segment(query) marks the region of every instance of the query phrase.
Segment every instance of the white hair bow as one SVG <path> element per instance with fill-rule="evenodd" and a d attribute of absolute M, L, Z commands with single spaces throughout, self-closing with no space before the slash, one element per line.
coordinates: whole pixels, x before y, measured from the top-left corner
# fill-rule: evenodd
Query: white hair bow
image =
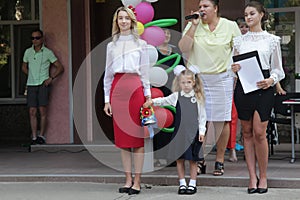
<path fill-rule="evenodd" d="M 200 71 L 198 67 L 193 65 L 191 65 L 188 69 L 194 73 L 195 74 L 201 73 L 200 72 Z"/>
<path fill-rule="evenodd" d="M 182 71 L 186 70 L 186 67 L 182 65 L 177 65 L 174 69 L 173 71 L 176 76 L 179 76 Z"/>

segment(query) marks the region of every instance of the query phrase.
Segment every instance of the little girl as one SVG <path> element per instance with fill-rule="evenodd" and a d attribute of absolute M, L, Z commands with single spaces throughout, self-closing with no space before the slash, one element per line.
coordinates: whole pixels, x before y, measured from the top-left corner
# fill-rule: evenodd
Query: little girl
<path fill-rule="evenodd" d="M 179 185 L 178 194 L 195 194 L 197 191 L 196 185 L 197 171 L 197 161 L 200 161 L 199 154 L 203 142 L 206 129 L 206 113 L 205 111 L 203 86 L 199 76 L 199 72 L 198 67 L 192 66 L 188 69 L 181 65 L 177 65 L 173 71 L 176 76 L 173 82 L 172 89 L 173 93 L 166 97 L 155 98 L 143 104 L 144 107 L 148 107 L 152 105 L 157 106 L 162 106 L 171 105 L 177 107 L 175 121 L 175 125 L 179 120 L 180 124 L 176 131 L 170 145 L 170 152 L 169 157 L 177 161 L 177 168 L 179 180 Z M 189 185 L 186 185 L 184 161 L 189 159 L 190 169 L 190 178 Z"/>

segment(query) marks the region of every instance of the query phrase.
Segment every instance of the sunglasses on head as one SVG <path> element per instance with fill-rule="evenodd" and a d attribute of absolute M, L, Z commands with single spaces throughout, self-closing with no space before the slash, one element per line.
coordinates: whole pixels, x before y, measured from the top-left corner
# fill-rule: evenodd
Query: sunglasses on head
<path fill-rule="evenodd" d="M 37 37 L 31 37 L 31 40 L 39 40 L 43 37 L 39 36 L 35 36 Z"/>

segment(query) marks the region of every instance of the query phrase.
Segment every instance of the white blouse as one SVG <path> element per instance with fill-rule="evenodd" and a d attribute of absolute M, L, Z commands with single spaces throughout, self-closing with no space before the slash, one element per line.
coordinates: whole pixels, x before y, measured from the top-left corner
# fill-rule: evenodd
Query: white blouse
<path fill-rule="evenodd" d="M 154 107 L 155 106 L 162 106 L 171 105 L 175 107 L 177 103 L 178 99 L 179 92 L 175 92 L 166 97 L 160 97 L 152 99 Z M 198 125 L 200 135 L 205 135 L 206 129 L 206 112 L 205 108 L 204 103 L 197 101 L 198 115 L 198 121 L 199 127 Z M 194 91 L 193 89 L 190 93 L 186 93 L 183 91 L 180 92 L 181 97 L 182 96 L 189 97 L 194 97 L 195 95 Z M 195 100 L 196 102 L 196 99 Z"/>
<path fill-rule="evenodd" d="M 144 96 L 151 96 L 149 77 L 149 71 L 150 67 L 149 56 L 147 49 L 147 44 L 145 41 L 140 39 L 136 40 L 133 35 L 120 35 L 117 41 L 112 41 L 107 45 L 106 54 L 106 66 L 104 80 L 104 87 L 105 103 L 110 102 L 110 93 L 111 87 L 114 77 L 115 73 L 136 73 L 140 76 L 144 91 Z"/>
<path fill-rule="evenodd" d="M 259 55 L 260 61 L 262 65 L 262 70 L 270 70 L 270 76 L 274 81 L 274 85 L 285 77 L 285 74 L 283 70 L 282 64 L 282 60 L 280 42 L 280 37 L 276 36 L 265 31 L 259 32 L 250 32 L 250 31 L 245 34 L 234 38 L 234 55 L 246 53 L 252 51 L 257 50 Z"/>

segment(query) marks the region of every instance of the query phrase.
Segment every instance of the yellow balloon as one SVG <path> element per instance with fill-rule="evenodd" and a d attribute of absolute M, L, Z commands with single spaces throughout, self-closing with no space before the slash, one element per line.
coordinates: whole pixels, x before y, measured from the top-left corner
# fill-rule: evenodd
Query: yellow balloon
<path fill-rule="evenodd" d="M 137 31 L 139 35 L 142 35 L 144 31 L 144 26 L 141 22 L 137 22 Z"/>

